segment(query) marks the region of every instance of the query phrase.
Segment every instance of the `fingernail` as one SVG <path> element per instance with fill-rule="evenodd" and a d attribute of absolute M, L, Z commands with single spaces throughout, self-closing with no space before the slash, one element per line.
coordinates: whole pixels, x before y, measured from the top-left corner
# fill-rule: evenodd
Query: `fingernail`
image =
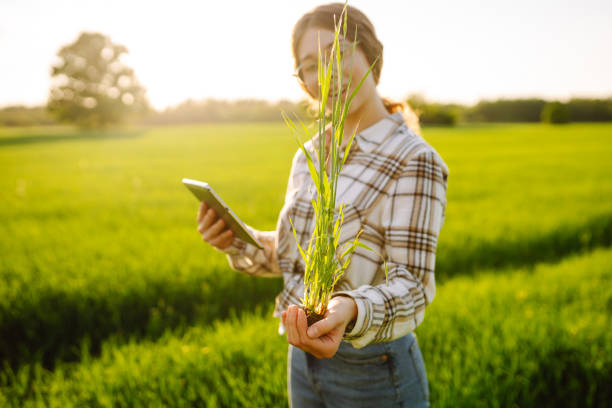
<path fill-rule="evenodd" d="M 317 337 L 318 331 L 316 328 L 309 328 L 307 332 L 307 334 L 311 337 Z"/>

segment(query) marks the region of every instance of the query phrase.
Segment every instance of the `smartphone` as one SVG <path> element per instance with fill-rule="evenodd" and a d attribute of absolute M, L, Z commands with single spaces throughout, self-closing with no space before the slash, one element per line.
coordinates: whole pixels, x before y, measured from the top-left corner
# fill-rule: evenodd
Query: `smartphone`
<path fill-rule="evenodd" d="M 182 182 L 194 195 L 197 199 L 206 203 L 209 208 L 213 208 L 219 218 L 223 219 L 225 223 L 234 233 L 237 237 L 263 250 L 263 244 L 248 230 L 246 226 L 236 215 L 214 190 L 208 183 L 183 177 Z"/>

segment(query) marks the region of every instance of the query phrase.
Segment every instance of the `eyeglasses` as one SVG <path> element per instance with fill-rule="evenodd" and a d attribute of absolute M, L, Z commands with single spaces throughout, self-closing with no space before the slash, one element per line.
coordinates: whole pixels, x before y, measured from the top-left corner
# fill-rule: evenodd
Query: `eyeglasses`
<path fill-rule="evenodd" d="M 296 69 L 295 73 L 293 74 L 300 82 L 305 83 L 305 77 L 309 75 L 318 75 L 318 61 L 309 60 L 304 63 L 300 64 Z M 341 43 L 340 44 L 340 52 L 343 58 L 351 53 L 354 45 L 359 44 L 359 41 L 348 42 L 346 41 Z M 325 59 L 322 60 L 323 63 L 330 60 L 330 54 L 333 43 L 324 49 L 322 53 Z M 335 63 L 332 64 L 334 74 L 337 68 Z M 349 51 L 347 54 L 347 50 Z"/>

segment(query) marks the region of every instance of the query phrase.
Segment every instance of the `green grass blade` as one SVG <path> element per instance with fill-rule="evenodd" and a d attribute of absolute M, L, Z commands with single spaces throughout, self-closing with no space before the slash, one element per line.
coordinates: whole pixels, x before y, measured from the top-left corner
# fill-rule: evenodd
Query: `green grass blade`
<path fill-rule="evenodd" d="M 299 242 L 297 235 L 296 230 L 293 224 L 290 215 L 289 217 L 290 223 L 292 227 L 293 234 L 296 241 L 297 246 L 301 255 L 305 262 L 307 262 L 308 257 L 307 257 L 302 248 Z"/>

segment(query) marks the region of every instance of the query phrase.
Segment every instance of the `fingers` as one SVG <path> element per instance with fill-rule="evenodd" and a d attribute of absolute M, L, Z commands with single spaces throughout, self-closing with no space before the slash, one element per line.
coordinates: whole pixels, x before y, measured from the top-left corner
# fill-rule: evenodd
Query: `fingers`
<path fill-rule="evenodd" d="M 314 355 L 319 358 L 330 358 L 334 356 L 338 349 L 343 336 L 343 331 L 340 327 L 336 327 L 325 335 L 324 335 L 317 339 L 311 341 L 315 342 L 317 349 L 318 355 Z"/>
<path fill-rule="evenodd" d="M 215 246 L 220 249 L 224 249 L 232 243 L 234 236 L 233 230 L 227 229 L 221 233 L 214 238 L 208 241 L 211 245 Z"/>
<path fill-rule="evenodd" d="M 306 333 L 308 327 L 306 315 L 304 310 L 295 305 L 290 305 L 287 311 L 281 314 L 286 331 L 287 341 L 294 346 L 299 348 L 309 353 L 318 358 L 331 357 L 333 353 L 329 354 L 331 349 L 336 350 L 340 340 L 336 341 L 337 344 L 329 344 L 331 339 L 318 339 L 314 340 L 310 339 Z"/>
<path fill-rule="evenodd" d="M 234 234 L 229 228 L 225 228 L 226 225 L 224 219 L 217 219 L 216 213 L 213 208 L 208 208 L 205 202 L 201 202 L 198 213 L 197 219 L 199 224 L 197 229 L 200 234 L 202 234 L 202 240 L 207 242 L 220 249 L 225 249 L 233 242 Z"/>
<path fill-rule="evenodd" d="M 301 346 L 299 339 L 300 337 L 297 331 L 297 317 L 298 307 L 295 305 L 289 305 L 287 312 L 286 321 L 286 325 L 287 341 L 291 344 L 297 347 Z"/>
<path fill-rule="evenodd" d="M 198 225 L 201 222 L 204 215 L 208 208 L 205 202 L 203 200 L 200 205 L 198 210 L 197 221 Z"/>
<path fill-rule="evenodd" d="M 217 236 L 224 229 L 225 225 L 225 221 L 222 219 L 218 219 L 218 220 L 207 229 L 206 229 L 202 235 L 202 237 L 205 241 L 209 241 Z"/>
<path fill-rule="evenodd" d="M 307 331 L 308 336 L 313 339 L 317 338 L 326 334 L 334 329 L 342 322 L 337 319 L 336 314 L 328 314 L 328 316 L 316 323 L 311 326 Z"/>
<path fill-rule="evenodd" d="M 216 219 L 216 215 L 215 211 L 211 208 L 209 208 L 204 214 L 204 215 L 198 226 L 198 230 L 200 233 L 204 233 Z"/>
<path fill-rule="evenodd" d="M 302 308 L 298 308 L 298 317 L 297 321 L 298 333 L 300 336 L 300 343 L 304 343 L 309 340 L 307 334 L 306 336 L 306 332 L 308 328 L 307 318 L 305 313 L 303 309 Z"/>

